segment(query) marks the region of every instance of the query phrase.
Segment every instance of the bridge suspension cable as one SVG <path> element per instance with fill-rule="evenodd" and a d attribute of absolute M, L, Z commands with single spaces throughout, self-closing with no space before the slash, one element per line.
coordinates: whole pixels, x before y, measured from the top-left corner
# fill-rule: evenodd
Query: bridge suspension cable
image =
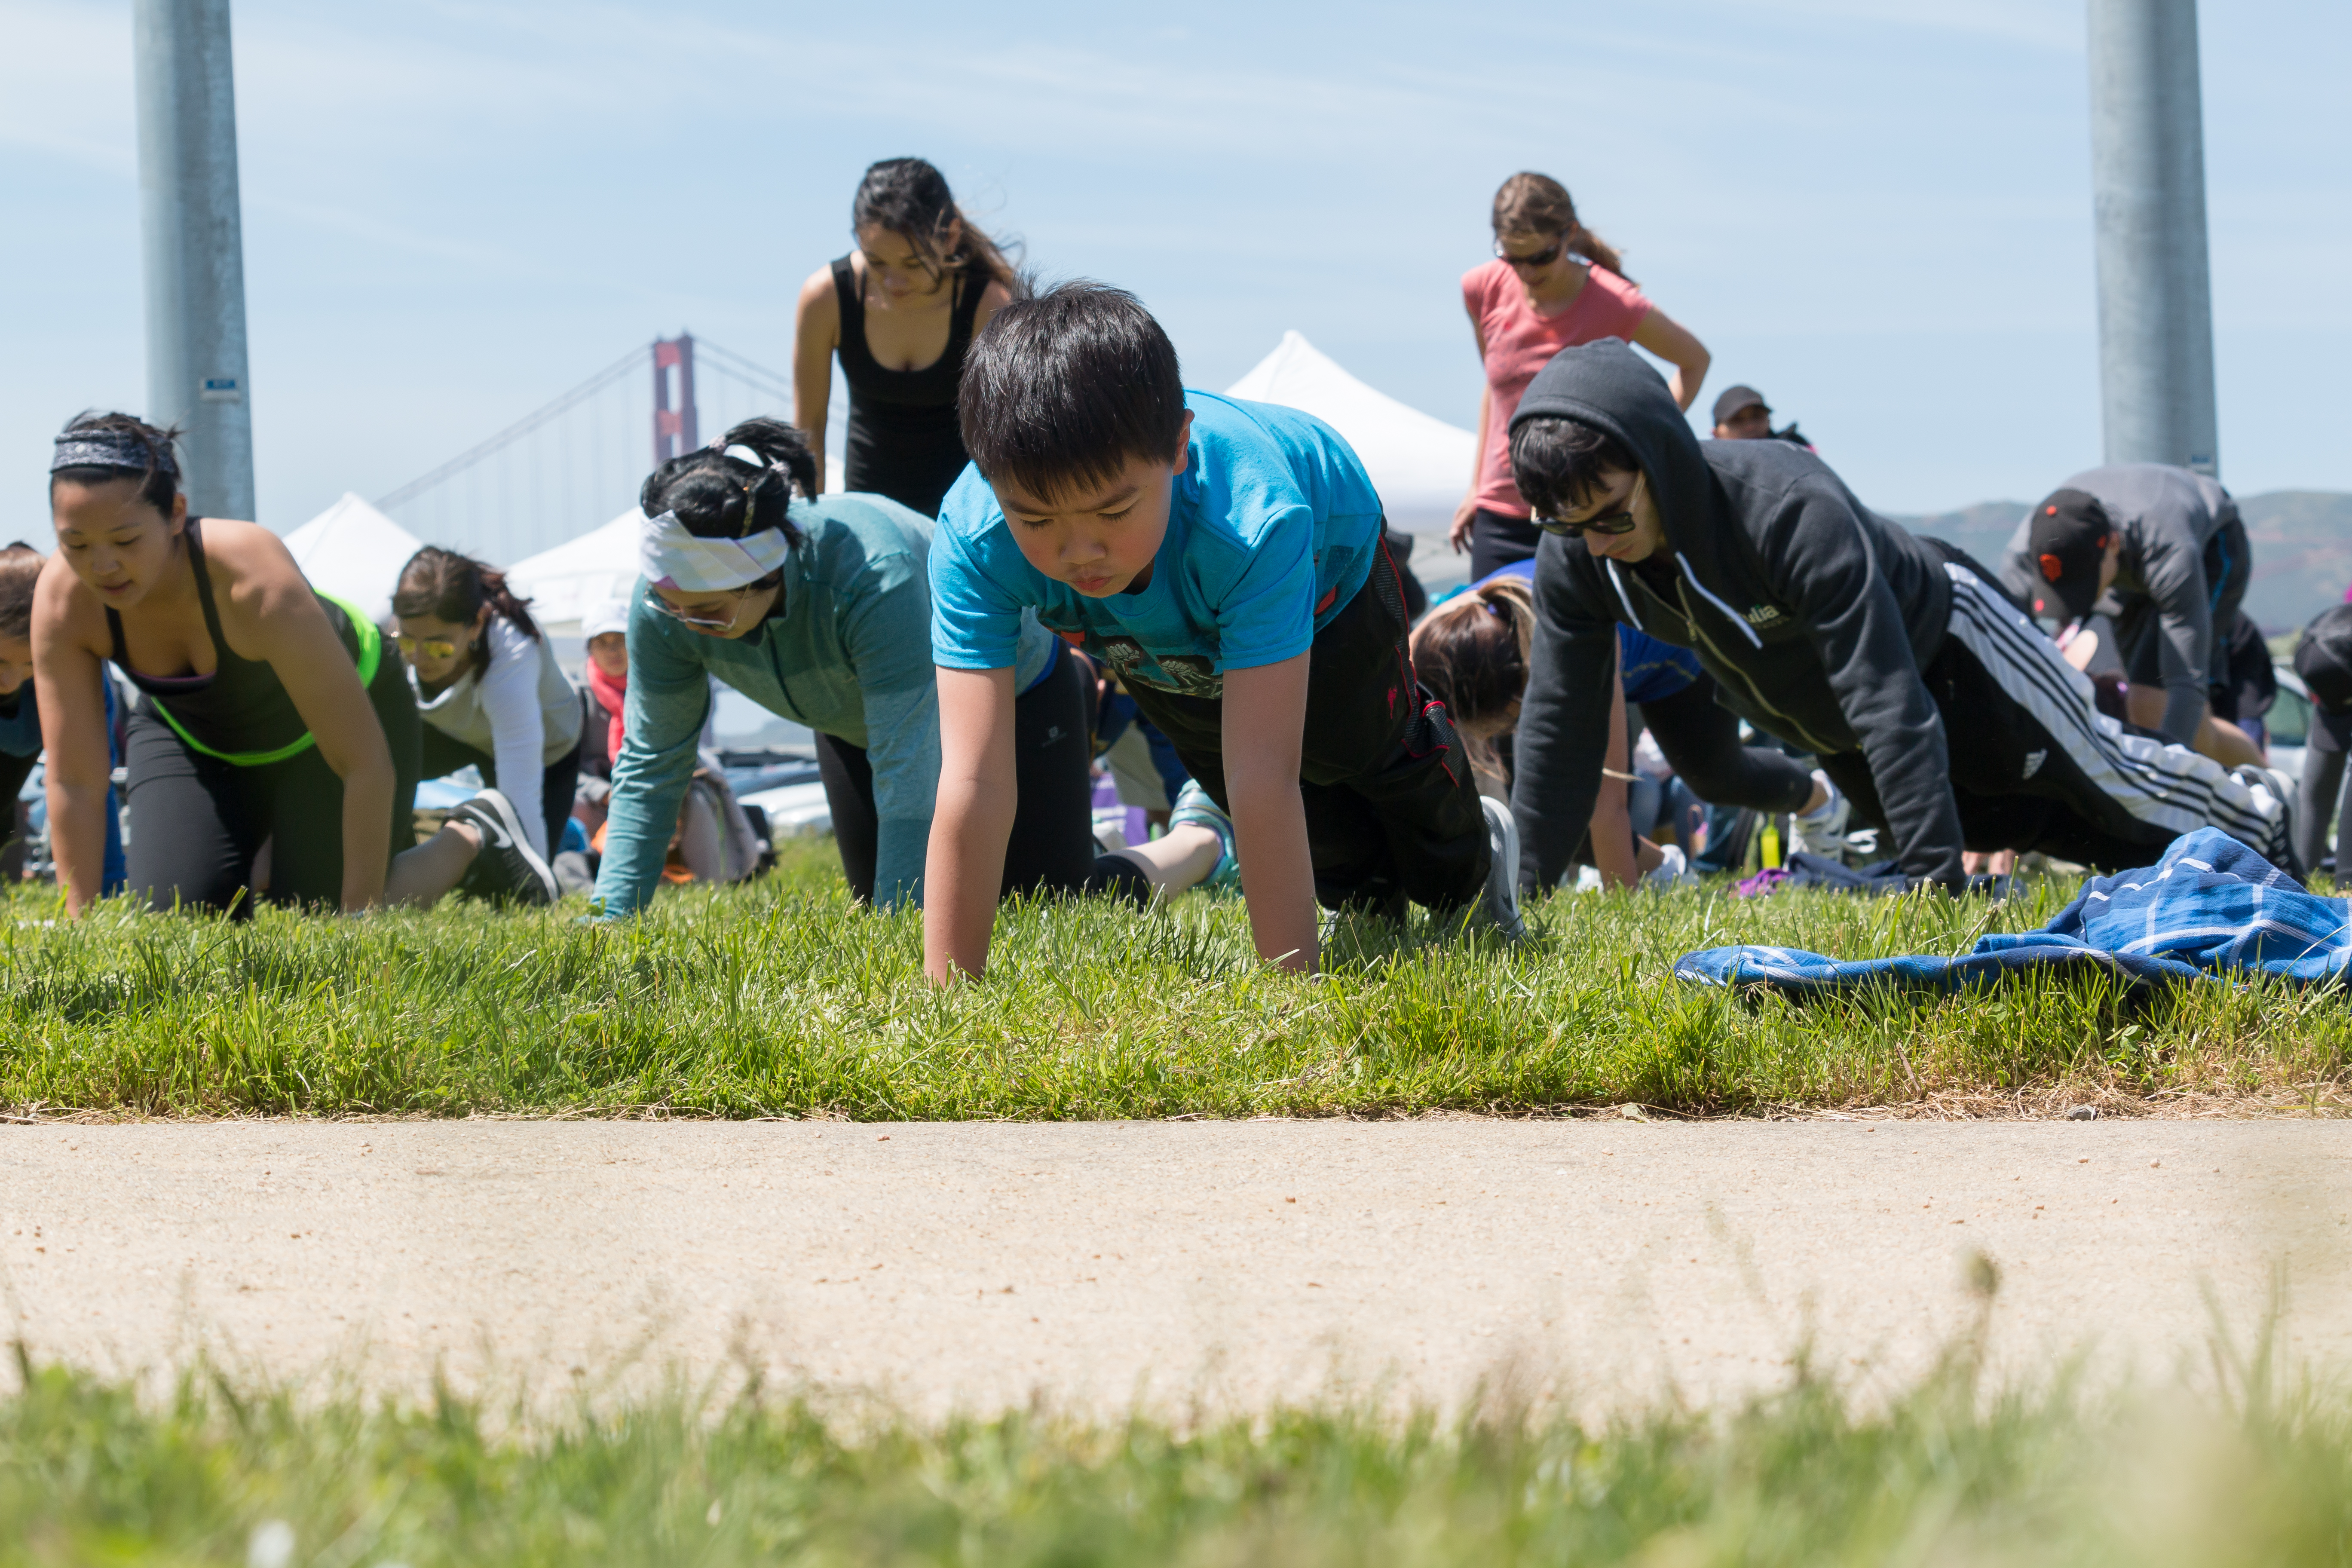
<path fill-rule="evenodd" d="M 632 506 L 647 466 L 758 413 L 788 417 L 792 395 L 789 378 L 719 345 L 685 334 L 640 346 L 486 439 L 381 498 L 376 506 L 420 537 L 507 565 L 601 525 Z"/>

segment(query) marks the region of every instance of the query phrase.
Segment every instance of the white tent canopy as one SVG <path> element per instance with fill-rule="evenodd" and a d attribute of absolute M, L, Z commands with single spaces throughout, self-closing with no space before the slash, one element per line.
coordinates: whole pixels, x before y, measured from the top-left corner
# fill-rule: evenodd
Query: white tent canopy
<path fill-rule="evenodd" d="M 1291 406 L 1314 416 L 1339 431 L 1362 460 L 1380 494 L 1391 527 L 1419 534 L 1443 534 L 1468 488 L 1475 457 L 1475 435 L 1402 404 L 1356 378 L 1295 331 L 1287 331 L 1276 349 L 1226 392 L 1229 396 Z"/>
<path fill-rule="evenodd" d="M 347 492 L 326 510 L 284 537 L 284 543 L 314 588 L 355 602 L 379 623 L 390 617 L 392 598 L 401 571 L 423 542 L 354 493 Z"/>
<path fill-rule="evenodd" d="M 576 636 L 583 616 L 604 600 L 627 596 L 638 574 L 638 545 L 643 521 L 643 512 L 633 507 L 606 524 L 509 567 L 509 582 L 516 593 L 530 600 L 533 617 L 550 632 L 561 636 Z"/>

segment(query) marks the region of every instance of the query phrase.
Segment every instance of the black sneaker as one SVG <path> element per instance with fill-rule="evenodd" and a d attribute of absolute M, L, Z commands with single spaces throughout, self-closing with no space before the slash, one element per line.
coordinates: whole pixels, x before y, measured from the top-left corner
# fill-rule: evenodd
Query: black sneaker
<path fill-rule="evenodd" d="M 510 899 L 528 905 L 550 905 L 560 896 L 555 878 L 548 866 L 531 847 L 512 804 L 497 789 L 486 789 L 454 811 L 448 820 L 474 827 L 481 836 L 481 847 L 464 884 L 467 889 L 492 899 Z"/>

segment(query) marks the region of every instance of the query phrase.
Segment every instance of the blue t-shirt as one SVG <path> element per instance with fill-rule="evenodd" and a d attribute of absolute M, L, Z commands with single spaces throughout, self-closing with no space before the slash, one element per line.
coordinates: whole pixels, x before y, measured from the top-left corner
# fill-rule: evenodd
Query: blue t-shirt
<path fill-rule="evenodd" d="M 1223 671 L 1275 664 L 1308 651 L 1316 632 L 1350 601 L 1368 577 L 1382 526 L 1381 504 L 1360 462 L 1341 437 L 1314 417 L 1289 408 L 1188 391 L 1185 405 L 1193 414 L 1186 467 L 1173 482 L 1170 519 L 1149 584 L 1138 592 L 1090 598 L 1035 570 L 1021 554 L 1008 521 L 977 468 L 969 466 L 943 501 L 929 560 L 933 656 L 939 666 L 984 670 L 1012 666 L 1022 609 L 1034 606 L 1046 628 L 1076 638 L 1122 680 L 1199 697 L 1221 696 Z"/>
<path fill-rule="evenodd" d="M 1670 697 L 1688 688 L 1703 671 L 1696 652 L 1661 641 L 1629 625 L 1619 623 L 1620 672 L 1627 702 L 1638 704 Z M 1505 565 L 1473 585 L 1474 589 L 1505 577 L 1519 577 L 1532 584 L 1536 563 L 1530 559 Z"/>

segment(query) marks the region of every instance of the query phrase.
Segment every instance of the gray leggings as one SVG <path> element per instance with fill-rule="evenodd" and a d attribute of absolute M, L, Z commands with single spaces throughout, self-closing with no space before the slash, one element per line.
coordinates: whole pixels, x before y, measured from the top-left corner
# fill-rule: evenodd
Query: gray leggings
<path fill-rule="evenodd" d="M 2299 787 L 2295 831 L 2297 853 L 2306 871 L 2315 871 L 2327 848 L 2327 831 L 2331 819 L 2340 812 L 2346 829 L 2339 831 L 2335 848 L 2336 877 L 2343 879 L 2352 863 L 2352 800 L 2344 799 L 2352 780 L 2346 777 L 2346 731 L 2352 731 L 2352 714 L 2332 715 L 2315 710 L 2310 723 Z"/>

